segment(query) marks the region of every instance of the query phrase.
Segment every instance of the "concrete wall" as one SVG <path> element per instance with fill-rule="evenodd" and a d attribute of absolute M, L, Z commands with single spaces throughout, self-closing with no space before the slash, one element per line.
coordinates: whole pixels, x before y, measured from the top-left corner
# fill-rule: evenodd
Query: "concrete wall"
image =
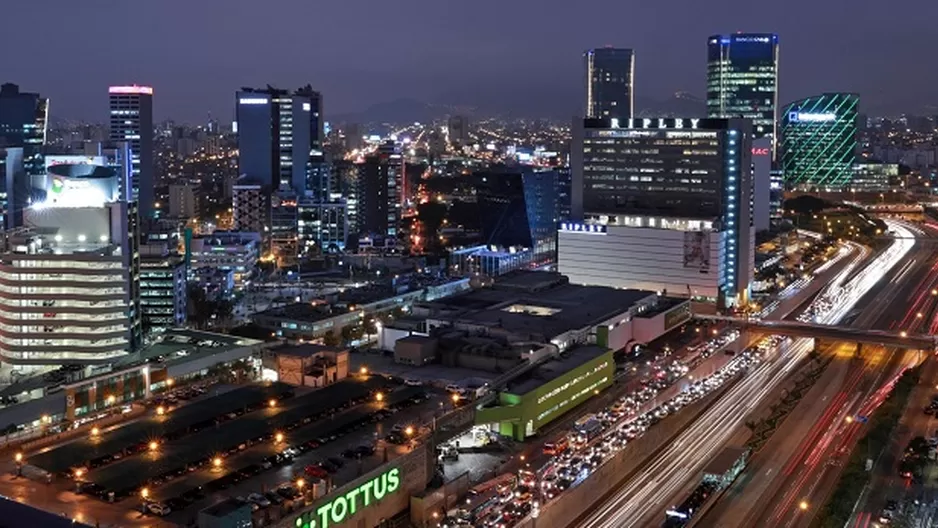
<path fill-rule="evenodd" d="M 541 507 L 539 518 L 528 517 L 515 528 L 561 528 L 574 525 L 583 516 L 593 508 L 603 502 L 608 494 L 617 488 L 637 471 L 661 449 L 668 445 L 677 435 L 705 411 L 722 393 L 715 393 L 671 416 L 649 429 L 639 441 L 634 442 L 612 459 L 602 466 L 580 485 L 565 492 L 556 500 Z"/>
<path fill-rule="evenodd" d="M 609 226 L 606 235 L 562 231 L 558 233 L 558 272 L 569 277 L 571 283 L 659 291 L 666 290 L 668 295 L 686 295 L 689 287 L 695 296 L 718 298 L 723 253 L 725 249 L 725 235 L 719 232 L 711 232 L 702 247 L 704 258 L 689 258 L 685 265 L 685 240 L 685 231 L 640 227 Z"/>

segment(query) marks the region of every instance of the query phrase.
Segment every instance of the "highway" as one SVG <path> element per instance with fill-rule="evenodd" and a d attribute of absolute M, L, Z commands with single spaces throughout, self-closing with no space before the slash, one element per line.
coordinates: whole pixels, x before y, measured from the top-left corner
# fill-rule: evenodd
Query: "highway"
<path fill-rule="evenodd" d="M 766 354 L 766 359 L 727 392 L 724 397 L 683 432 L 674 443 L 663 450 L 654 460 L 603 503 L 591 512 L 579 526 L 586 528 L 656 525 L 664 520 L 662 512 L 687 483 L 697 479 L 703 466 L 738 432 L 747 416 L 765 396 L 773 392 L 813 348 L 813 340 L 809 339 L 783 340 L 779 348 Z M 877 285 L 884 276 L 906 258 L 914 244 L 913 240 L 901 237 L 859 272 L 848 267 L 841 273 L 847 280 L 834 280 L 806 310 L 807 317 L 821 323 L 835 324 L 842 320 L 866 294 Z M 890 227 L 902 237 L 911 237 L 913 233 L 902 225 L 893 222 Z"/>
<path fill-rule="evenodd" d="M 808 526 L 836 483 L 841 468 L 863 432 L 862 419 L 874 411 L 887 395 L 889 386 L 904 369 L 917 363 L 921 358 L 917 352 L 897 353 L 896 349 L 864 346 L 861 359 L 836 359 L 794 412 L 799 419 L 786 421 L 761 452 L 754 456 L 746 470 L 726 492 L 717 505 L 700 521 L 700 525 L 733 526 Z M 938 298 L 930 293 L 933 288 L 932 263 L 937 255 L 932 245 L 918 245 L 901 264 L 889 271 L 884 281 L 860 302 L 863 308 L 852 326 L 859 328 L 900 328 L 909 332 L 924 330 L 924 314 L 930 311 Z M 839 357 L 853 355 L 849 351 Z M 850 351 L 852 346 L 839 347 Z"/>

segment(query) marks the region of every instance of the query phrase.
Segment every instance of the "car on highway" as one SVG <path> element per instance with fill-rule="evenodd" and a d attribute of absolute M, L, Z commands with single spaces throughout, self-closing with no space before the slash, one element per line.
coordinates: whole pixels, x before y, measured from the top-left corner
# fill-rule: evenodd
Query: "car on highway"
<path fill-rule="evenodd" d="M 881 512 L 878 520 L 881 525 L 887 525 L 892 523 L 895 518 L 898 511 L 898 503 L 894 500 L 888 500 Z"/>

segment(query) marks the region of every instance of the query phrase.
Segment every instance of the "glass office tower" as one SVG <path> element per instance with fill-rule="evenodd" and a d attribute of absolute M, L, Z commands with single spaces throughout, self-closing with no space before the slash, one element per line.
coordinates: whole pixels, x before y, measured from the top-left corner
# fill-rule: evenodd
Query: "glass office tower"
<path fill-rule="evenodd" d="M 857 145 L 859 95 L 851 93 L 828 93 L 795 101 L 787 106 L 782 116 L 780 157 L 787 186 L 811 189 L 842 189 L 852 181 Z"/>
<path fill-rule="evenodd" d="M 585 54 L 587 100 L 586 101 L 586 118 L 609 118 L 628 119 L 633 116 L 633 96 L 634 54 L 633 50 L 607 47 L 588 50 Z"/>
<path fill-rule="evenodd" d="M 778 68 L 778 37 L 774 34 L 740 34 L 716 35 L 708 38 L 707 109 L 709 118 L 747 118 L 753 121 L 753 138 L 773 137 L 773 158 L 777 146 L 776 141 Z"/>
<path fill-rule="evenodd" d="M 133 85 L 129 86 L 109 86 L 109 138 L 113 143 L 126 142 L 130 144 L 133 165 L 132 169 L 131 196 L 126 200 L 138 202 L 141 218 L 151 218 L 155 213 L 153 144 L 154 138 L 153 115 L 153 87 Z"/>

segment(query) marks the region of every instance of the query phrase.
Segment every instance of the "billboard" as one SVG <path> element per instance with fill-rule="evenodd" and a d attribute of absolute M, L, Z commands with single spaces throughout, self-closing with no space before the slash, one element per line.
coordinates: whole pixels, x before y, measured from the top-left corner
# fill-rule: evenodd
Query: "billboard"
<path fill-rule="evenodd" d="M 38 208 L 59 207 L 99 207 L 105 204 L 119 199 L 118 173 L 115 169 L 107 166 L 107 159 L 99 156 L 48 156 L 45 161 L 46 170 L 44 174 L 31 177 L 31 195 L 33 206 Z"/>
<path fill-rule="evenodd" d="M 683 262 L 685 268 L 696 268 L 703 272 L 708 272 L 710 268 L 709 254 L 710 250 L 710 233 L 701 231 L 688 231 L 684 233 Z"/>

